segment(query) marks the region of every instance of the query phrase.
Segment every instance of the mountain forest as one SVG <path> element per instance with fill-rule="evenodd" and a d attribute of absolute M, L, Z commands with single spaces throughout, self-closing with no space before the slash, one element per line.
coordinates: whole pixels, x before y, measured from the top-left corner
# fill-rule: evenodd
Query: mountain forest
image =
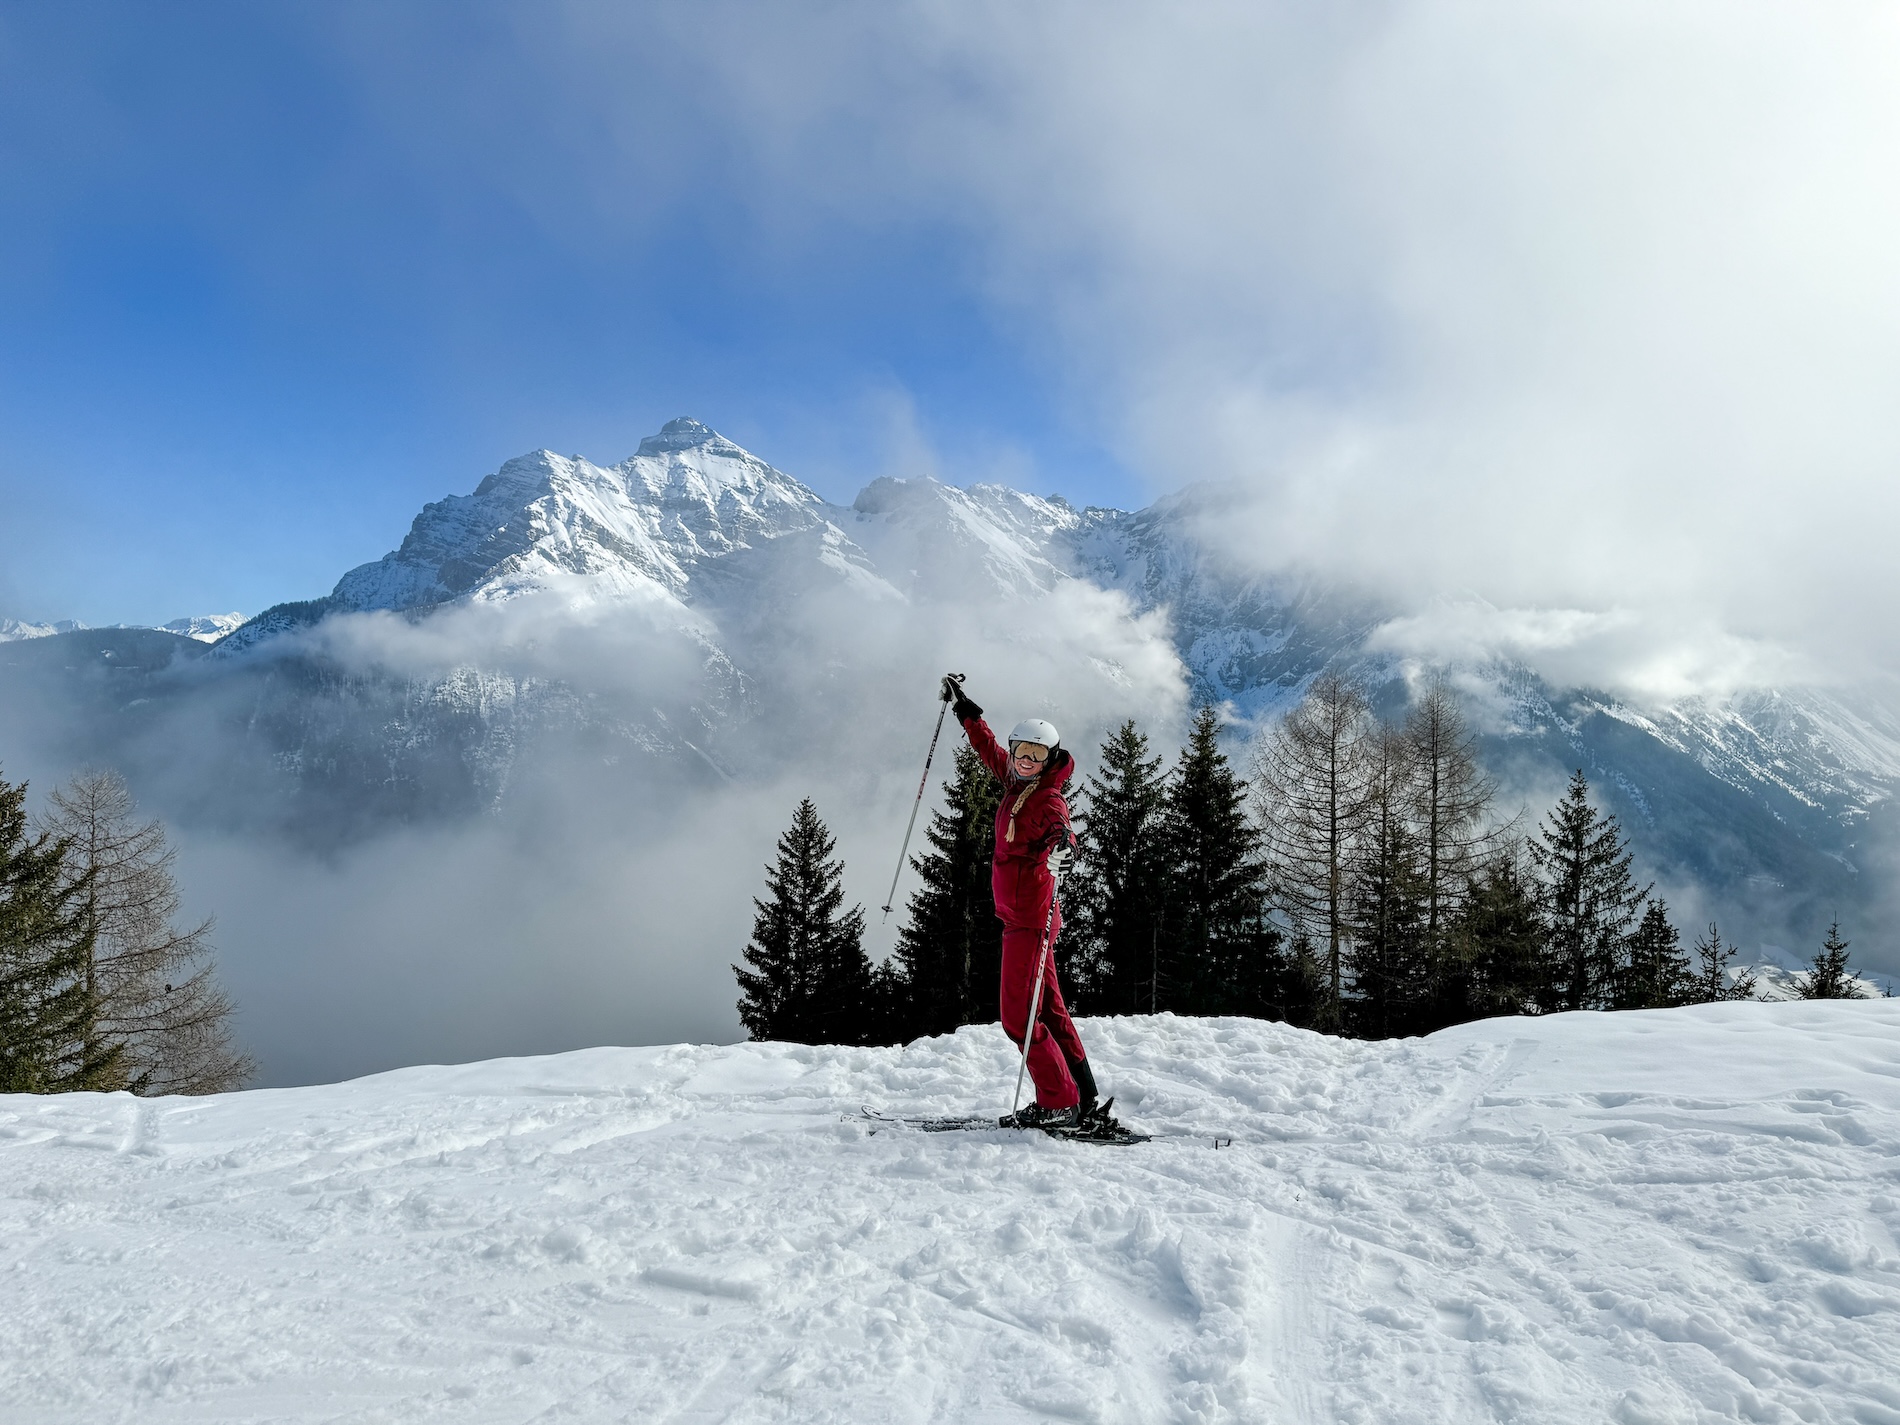
<path fill-rule="evenodd" d="M 1063 923 L 1053 951 L 1070 1006 L 1079 1014 L 1241 1015 L 1368 1040 L 1421 1034 L 1489 1016 L 1669 1007 L 1757 997 L 1757 981 L 1713 922 L 1686 945 L 1654 883 L 1642 881 L 1618 818 L 1599 809 L 1581 770 L 1536 826 L 1498 817 L 1476 738 L 1449 687 L 1433 680 L 1397 721 L 1376 718 L 1366 688 L 1333 670 L 1316 677 L 1299 704 L 1255 743 L 1245 777 L 1219 746 L 1220 716 L 1204 706 L 1171 765 L 1132 720 L 1101 744 L 1096 768 L 1070 793 L 1080 852 L 1059 893 Z M 917 880 L 893 956 L 873 967 L 863 947 L 863 908 L 844 909 L 843 865 L 811 799 L 802 800 L 778 846 L 737 976 L 741 1018 L 754 1039 L 861 1044 L 894 1044 L 994 1020 L 1001 937 L 991 900 L 992 823 L 1003 787 L 962 745 L 918 853 L 908 859 Z M 1852 972 L 1836 922 L 1795 991 L 1804 998 L 1857 998 L 1875 992 Z"/>

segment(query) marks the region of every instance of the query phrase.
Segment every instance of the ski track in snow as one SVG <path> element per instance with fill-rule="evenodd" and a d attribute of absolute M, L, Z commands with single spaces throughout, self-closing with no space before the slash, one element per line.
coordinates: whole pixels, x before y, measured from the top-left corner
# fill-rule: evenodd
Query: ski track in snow
<path fill-rule="evenodd" d="M 1354 1043 L 1246 1020 L 1084 1020 L 1084 1035 L 1125 1120 L 1161 1136 L 1145 1146 L 1106 1149 L 1005 1132 L 927 1134 L 862 1122 L 860 1104 L 898 1113 L 965 1113 L 1007 1090 L 1015 1065 L 994 1027 L 886 1051 L 773 1045 L 615 1049 L 391 1073 L 342 1085 L 190 1099 L 0 1097 L 0 1421 L 733 1421 L 1797 1421 L 1900 1424 L 1900 1002 L 1708 1006 L 1680 1011 L 1491 1021 L 1408 1042 Z"/>

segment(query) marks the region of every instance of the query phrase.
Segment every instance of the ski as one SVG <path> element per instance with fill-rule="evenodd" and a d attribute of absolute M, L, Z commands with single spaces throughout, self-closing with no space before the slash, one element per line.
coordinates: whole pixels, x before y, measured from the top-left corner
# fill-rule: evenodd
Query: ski
<path fill-rule="evenodd" d="M 951 1116 L 939 1117 L 890 1115 L 866 1106 L 861 1109 L 862 1117 L 878 1125 L 911 1127 L 931 1132 L 998 1130 L 1000 1125 L 996 1118 L 985 1116 Z"/>
<path fill-rule="evenodd" d="M 934 1133 L 960 1131 L 1002 1131 L 1009 1126 L 996 1118 L 984 1116 L 941 1116 L 935 1117 L 890 1115 L 866 1106 L 861 1109 L 862 1118 L 880 1126 L 907 1127 Z M 1039 1127 L 1035 1130 L 1062 1141 L 1110 1145 L 1128 1145 L 1152 1141 L 1152 1135 L 1136 1133 L 1109 1116 L 1070 1126 Z"/>

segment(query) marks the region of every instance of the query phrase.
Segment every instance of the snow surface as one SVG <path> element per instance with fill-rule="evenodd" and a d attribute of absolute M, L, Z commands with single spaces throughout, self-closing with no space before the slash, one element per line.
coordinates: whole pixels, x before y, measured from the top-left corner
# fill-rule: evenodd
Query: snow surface
<path fill-rule="evenodd" d="M 1009 1047 L 993 1027 L 886 1051 L 771 1045 L 619 1049 L 396 1072 L 335 1086 L 148 1101 L 122 1096 L 0 1097 L 0 1421 L 1544 1421 L 1900 1421 L 1900 1002 L 1760 1005 L 1492 1021 L 1413 1041 L 1361 1044 L 1246 1020 L 1130 1019 L 1084 1022 L 1100 1076 L 1154 1143 L 1116 1150 L 1001 1132 L 932 1135 L 862 1122 L 861 1103 L 896 1112 L 996 1108 L 1012 1077 Z"/>

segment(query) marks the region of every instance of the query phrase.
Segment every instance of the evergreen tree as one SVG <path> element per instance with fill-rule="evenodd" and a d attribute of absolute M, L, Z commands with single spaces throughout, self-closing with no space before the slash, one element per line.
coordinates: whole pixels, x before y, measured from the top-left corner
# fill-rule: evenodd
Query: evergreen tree
<path fill-rule="evenodd" d="M 1696 958 L 1695 966 L 1687 981 L 1683 1003 L 1708 1003 L 1755 998 L 1756 978 L 1751 971 L 1731 978 L 1730 967 L 1737 954 L 1737 947 L 1723 942 L 1717 924 L 1710 922 L 1706 935 L 1698 938 L 1693 948 Z"/>
<path fill-rule="evenodd" d="M 1664 1008 L 1692 1002 L 1693 977 L 1687 957 L 1681 952 L 1678 933 L 1668 918 L 1666 904 L 1660 899 L 1650 900 L 1634 933 L 1629 938 L 1625 959 L 1617 978 L 1611 1006 L 1616 1009 Z"/>
<path fill-rule="evenodd" d="M 1579 769 L 1529 848 L 1538 877 L 1540 907 L 1545 923 L 1551 977 L 1548 1008 L 1560 1011 L 1608 1008 L 1626 940 L 1652 887 L 1637 888 L 1630 876 L 1632 858 L 1615 817 L 1600 813 L 1587 801 L 1588 783 Z"/>
<path fill-rule="evenodd" d="M 890 1037 L 896 1042 L 953 1031 L 960 1025 L 992 1020 L 1000 971 L 1001 922 L 996 918 L 991 881 L 994 840 L 993 824 L 1001 788 L 967 744 L 957 749 L 942 809 L 934 810 L 925 834 L 930 850 L 910 858 L 922 884 L 911 895 L 888 976 L 880 985 L 897 1010 Z"/>
<path fill-rule="evenodd" d="M 1256 797 L 1271 895 L 1298 935 L 1312 942 L 1324 972 L 1314 1013 L 1314 1028 L 1336 1032 L 1342 1028 L 1346 955 L 1351 934 L 1349 898 L 1354 850 L 1368 802 L 1370 714 L 1363 689 L 1342 674 L 1329 670 L 1315 679 L 1303 699 L 1264 740 L 1257 757 Z"/>
<path fill-rule="evenodd" d="M 1246 783 L 1237 777 L 1218 745 L 1219 720 L 1211 707 L 1201 709 L 1167 784 L 1163 817 L 1167 893 L 1160 935 L 1161 1006 L 1185 1013 L 1263 1015 L 1274 997 L 1280 939 L 1263 914 L 1264 872 L 1258 853 L 1259 836 L 1246 816 Z"/>
<path fill-rule="evenodd" d="M 95 933 L 85 903 L 91 877 L 70 868 L 71 842 L 44 834 L 30 836 L 24 807 L 26 787 L 0 781 L 0 1092 L 50 1092 L 117 1088 L 123 1083 L 122 1047 L 97 1035 L 98 997 L 87 987 Z"/>
<path fill-rule="evenodd" d="M 1538 909 L 1536 886 L 1522 871 L 1515 846 L 1498 852 L 1467 884 L 1452 931 L 1453 955 L 1449 972 L 1440 979 L 1439 1024 L 1496 1016 L 1530 1015 L 1542 1012 L 1549 978 L 1544 923 Z"/>
<path fill-rule="evenodd" d="M 1859 998 L 1859 978 L 1849 970 L 1847 951 L 1850 943 L 1840 939 L 1838 920 L 1831 924 L 1829 933 L 1821 949 L 1812 960 L 1809 974 L 1800 989 L 1800 998 L 1812 1000 Z"/>
<path fill-rule="evenodd" d="M 1063 894 L 1065 929 L 1057 944 L 1062 982 L 1071 988 L 1071 1005 L 1083 1013 L 1130 1014 L 1154 1011 L 1160 919 L 1168 877 L 1164 821 L 1167 793 L 1160 756 L 1150 756 L 1148 739 L 1130 719 L 1101 745 L 1099 771 L 1087 779 L 1076 820 L 1081 847 Z"/>
<path fill-rule="evenodd" d="M 808 797 L 797 806 L 790 829 L 778 839 L 776 863 L 766 869 L 769 900 L 755 899 L 755 926 L 743 956 L 751 970 L 732 966 L 742 993 L 738 1012 L 752 1039 L 810 1043 L 857 1043 L 866 1041 L 872 970 L 862 945 L 864 918 L 862 906 L 841 914 L 843 866 L 833 858 L 835 843 Z"/>
<path fill-rule="evenodd" d="M 1350 909 L 1351 939 L 1347 958 L 1351 974 L 1351 996 L 1346 1006 L 1348 1028 L 1361 1037 L 1385 1039 L 1420 1029 L 1433 978 L 1428 905 L 1430 885 L 1419 842 L 1406 817 L 1414 767 L 1408 738 L 1389 728 L 1381 728 L 1371 739 L 1368 809 L 1357 851 Z"/>

